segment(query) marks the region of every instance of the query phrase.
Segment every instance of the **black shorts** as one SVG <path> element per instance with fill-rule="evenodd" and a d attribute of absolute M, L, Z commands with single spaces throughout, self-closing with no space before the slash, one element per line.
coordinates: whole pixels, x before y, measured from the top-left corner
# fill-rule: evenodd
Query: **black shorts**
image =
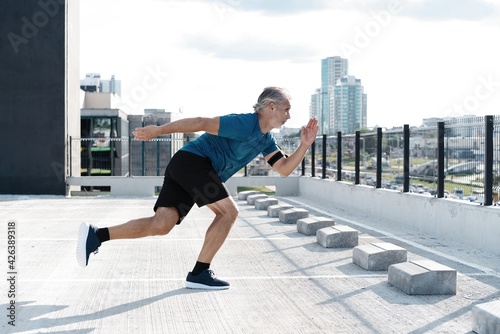
<path fill-rule="evenodd" d="M 166 169 L 163 185 L 156 203 L 154 209 L 155 213 L 158 207 L 175 207 L 179 214 L 179 225 L 195 203 L 200 207 L 213 203 L 225 198 L 229 197 L 229 192 L 219 177 L 214 170 L 211 162 L 208 158 L 199 156 L 190 152 L 180 150 L 173 156 Z"/>

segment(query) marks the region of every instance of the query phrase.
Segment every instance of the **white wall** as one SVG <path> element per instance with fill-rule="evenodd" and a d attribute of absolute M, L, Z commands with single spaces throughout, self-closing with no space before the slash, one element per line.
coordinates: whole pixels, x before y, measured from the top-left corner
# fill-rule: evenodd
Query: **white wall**
<path fill-rule="evenodd" d="M 420 231 L 489 251 L 500 255 L 500 207 L 487 207 L 463 201 L 447 199 L 442 199 L 411 193 L 404 193 L 396 191 L 338 182 L 332 180 L 307 177 L 301 177 L 299 181 L 300 194 L 311 199 L 317 198 L 323 202 L 327 199 L 335 206 L 340 206 L 346 210 L 354 210 L 379 219 L 385 219 L 389 222 L 411 226 Z"/>
<path fill-rule="evenodd" d="M 237 195 L 237 186 L 276 186 L 276 196 L 295 196 L 299 195 L 299 181 L 300 177 L 294 176 L 287 177 L 255 176 L 248 177 L 238 176 L 234 176 L 225 182 L 225 184 L 229 191 L 232 196 Z"/>

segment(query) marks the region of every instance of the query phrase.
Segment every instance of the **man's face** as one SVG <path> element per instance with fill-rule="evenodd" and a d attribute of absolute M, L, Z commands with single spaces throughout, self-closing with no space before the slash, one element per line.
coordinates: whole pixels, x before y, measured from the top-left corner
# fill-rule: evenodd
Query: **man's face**
<path fill-rule="evenodd" d="M 280 127 L 284 125 L 287 120 L 290 119 L 290 112 L 291 106 L 290 101 L 286 101 L 278 104 L 274 104 L 276 120 L 278 124 L 276 124 L 277 126 L 275 127 Z"/>

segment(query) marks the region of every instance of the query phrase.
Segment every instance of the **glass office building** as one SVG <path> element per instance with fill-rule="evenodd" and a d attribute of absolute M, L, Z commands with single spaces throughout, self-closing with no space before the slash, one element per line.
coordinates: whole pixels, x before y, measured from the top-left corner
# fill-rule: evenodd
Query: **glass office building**
<path fill-rule="evenodd" d="M 352 134 L 359 129 L 367 127 L 367 97 L 365 93 L 360 79 L 357 79 L 353 76 L 344 76 L 339 80 L 334 88 L 334 93 L 330 102 L 333 106 L 333 116 L 331 120 L 330 127 L 334 133 L 340 131 L 344 134 Z"/>
<path fill-rule="evenodd" d="M 321 108 L 318 116 L 319 126 L 319 134 L 334 134 L 332 126 L 333 106 L 331 96 L 333 96 L 334 88 L 339 79 L 347 75 L 348 71 L 348 60 L 335 55 L 334 57 L 329 57 L 321 60 Z"/>

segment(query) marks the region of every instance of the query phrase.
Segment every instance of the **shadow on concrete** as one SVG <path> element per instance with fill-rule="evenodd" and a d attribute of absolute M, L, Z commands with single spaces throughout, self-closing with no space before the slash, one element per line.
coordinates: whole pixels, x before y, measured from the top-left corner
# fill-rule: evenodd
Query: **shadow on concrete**
<path fill-rule="evenodd" d="M 497 292 L 481 300 L 477 301 L 466 307 L 461 308 L 442 317 L 426 324 L 426 325 L 419 328 L 408 333 L 411 334 L 422 334 L 431 332 L 440 325 L 446 322 L 453 321 L 453 319 L 463 316 L 472 310 L 473 306 L 477 304 L 480 304 L 495 300 L 497 300 L 500 295 L 500 293 Z M 466 333 L 474 333 L 472 330 Z"/>
<path fill-rule="evenodd" d="M 337 298 L 338 295 L 325 286 L 324 281 L 321 279 L 312 278 L 308 280 L 313 283 L 316 287 L 322 291 L 329 300 L 337 300 L 340 306 L 341 306 L 358 319 L 358 321 L 368 328 L 372 327 L 371 321 L 365 317 L 354 308 L 343 301 L 343 299 L 338 300 Z M 304 245 L 300 245 L 284 248 L 279 247 L 275 241 L 271 239 L 267 239 L 268 243 L 273 249 L 272 253 L 279 255 L 293 267 L 296 268 L 295 273 L 305 276 L 309 276 L 309 270 L 298 265 L 296 261 L 288 255 L 285 251 L 290 249 L 300 247 L 301 249 Z M 257 234 L 261 235 L 261 237 L 266 237 L 247 219 L 240 217 L 243 222 L 254 229 Z M 297 237 L 298 236 L 304 237 L 305 236 L 295 231 L 291 232 L 288 232 L 288 235 L 292 234 Z M 273 225 L 273 222 L 269 223 Z"/>
<path fill-rule="evenodd" d="M 30 319 L 19 319 L 10 333 L 25 332 L 23 331 L 45 329 L 78 323 L 91 320 L 97 320 L 129 312 L 171 297 L 181 295 L 205 292 L 204 290 L 193 290 L 184 288 L 180 288 L 175 290 L 169 291 L 155 296 L 115 306 L 97 311 L 93 313 L 83 314 L 60 318 L 36 318 L 42 315 L 47 314 L 67 308 L 70 305 L 39 305 L 29 306 L 35 301 L 20 303 L 20 314 L 30 314 Z M 95 329 L 85 329 L 72 332 L 70 333 L 89 333 Z M 7 307 L 7 303 L 0 306 L 3 309 Z M 63 333 L 69 333 L 67 330 Z"/>
<path fill-rule="evenodd" d="M 322 263 L 315 263 L 309 266 L 305 267 L 297 268 L 299 269 L 284 272 L 284 274 L 288 275 L 292 275 L 296 273 L 300 273 L 304 271 L 305 270 L 309 270 L 318 269 L 319 267 L 330 266 L 335 264 L 339 262 L 344 262 L 345 260 L 350 258 L 351 257 L 347 257 L 343 258 L 337 258 L 333 260 L 324 262 Z"/>

